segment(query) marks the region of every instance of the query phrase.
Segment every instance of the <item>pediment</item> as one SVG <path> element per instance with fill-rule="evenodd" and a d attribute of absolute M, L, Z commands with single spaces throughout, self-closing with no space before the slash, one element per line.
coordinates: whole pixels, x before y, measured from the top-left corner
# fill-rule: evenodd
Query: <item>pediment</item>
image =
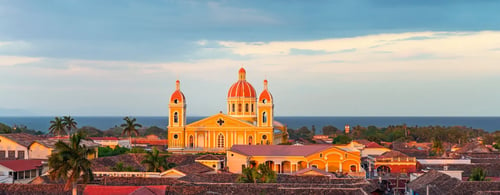
<path fill-rule="evenodd" d="M 194 122 L 187 125 L 185 126 L 188 127 L 238 127 L 255 127 L 254 125 L 247 122 L 227 115 L 220 113 L 219 113 L 200 120 Z"/>

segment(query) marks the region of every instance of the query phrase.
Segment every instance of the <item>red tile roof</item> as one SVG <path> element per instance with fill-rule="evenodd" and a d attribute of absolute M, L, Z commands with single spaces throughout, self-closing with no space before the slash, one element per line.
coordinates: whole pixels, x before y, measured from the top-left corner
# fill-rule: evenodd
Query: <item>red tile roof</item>
<path fill-rule="evenodd" d="M 168 144 L 168 140 L 167 139 L 157 140 L 138 139 L 134 140 L 132 140 L 132 144 L 140 144 L 157 145 L 166 145 Z"/>
<path fill-rule="evenodd" d="M 212 171 L 214 171 L 214 169 L 197 162 L 189 164 L 186 165 L 180 166 L 179 166 L 172 168 L 183 173 L 187 175 L 192 174 L 200 174 Z"/>
<path fill-rule="evenodd" d="M 218 161 L 223 160 L 218 157 L 214 155 L 210 154 L 205 154 L 207 155 L 203 155 L 195 159 L 196 160 L 216 160 Z"/>
<path fill-rule="evenodd" d="M 10 134 L 0 134 L 0 136 L 2 136 L 11 140 L 23 146 L 28 147 L 33 141 L 37 140 L 42 139 L 41 137 L 29 134 L 23 133 L 12 133 Z"/>
<path fill-rule="evenodd" d="M 405 154 L 398 151 L 393 150 L 385 152 L 379 156 L 375 157 L 378 159 L 379 158 L 386 158 L 403 157 L 407 157 L 409 156 Z"/>
<path fill-rule="evenodd" d="M 237 153 L 249 156 L 307 156 L 327 149 L 333 147 L 332 145 L 328 144 L 315 144 L 311 145 L 235 145 L 229 150 Z"/>
<path fill-rule="evenodd" d="M 108 186 L 92 185 L 88 185 L 83 192 L 84 195 L 119 195 L 140 194 L 146 194 L 144 195 L 152 194 L 150 195 L 165 194 L 166 192 L 166 187 L 165 185 L 157 186 Z"/>
<path fill-rule="evenodd" d="M 89 137 L 89 139 L 94 140 L 117 140 L 115 141 L 119 140 L 117 137 Z"/>
<path fill-rule="evenodd" d="M 10 169 L 14 171 L 24 171 L 29 170 L 38 169 L 38 167 L 42 166 L 42 161 L 40 160 L 2 160 L 1 162 L 0 160 L 0 165 L 1 165 Z"/>
<path fill-rule="evenodd" d="M 375 142 L 371 142 L 367 144 L 365 144 L 365 148 L 386 148 L 380 145 Z"/>

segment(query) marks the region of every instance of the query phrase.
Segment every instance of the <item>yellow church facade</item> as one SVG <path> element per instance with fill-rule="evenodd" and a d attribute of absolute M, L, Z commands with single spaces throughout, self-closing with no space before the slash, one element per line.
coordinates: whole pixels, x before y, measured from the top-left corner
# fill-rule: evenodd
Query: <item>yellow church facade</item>
<path fill-rule="evenodd" d="M 227 113 L 219 113 L 189 124 L 186 123 L 186 98 L 180 89 L 180 82 L 176 80 L 176 89 L 171 96 L 169 105 L 168 142 L 168 150 L 174 152 L 178 151 L 189 152 L 189 151 L 198 152 L 204 151 L 211 152 L 223 152 L 235 145 L 269 145 L 287 142 L 286 126 L 282 125 L 278 122 L 274 121 L 274 101 L 272 96 L 267 87 L 268 82 L 264 79 L 264 88 L 258 97 L 253 86 L 246 79 L 246 73 L 245 69 L 241 68 L 238 73 L 238 79 L 229 89 L 227 99 Z"/>

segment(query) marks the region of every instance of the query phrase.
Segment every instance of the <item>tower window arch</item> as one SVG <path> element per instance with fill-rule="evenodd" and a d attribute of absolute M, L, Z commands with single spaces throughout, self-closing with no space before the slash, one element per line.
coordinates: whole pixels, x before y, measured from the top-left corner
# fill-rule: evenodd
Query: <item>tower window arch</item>
<path fill-rule="evenodd" d="M 232 107 L 232 112 L 235 112 L 235 104 L 233 102 Z"/>
<path fill-rule="evenodd" d="M 249 112 L 249 104 L 247 102 L 245 105 L 245 112 Z"/>
<path fill-rule="evenodd" d="M 177 104 L 178 103 L 178 99 L 174 99 L 174 103 Z"/>
<path fill-rule="evenodd" d="M 266 99 L 263 99 L 262 102 L 263 103 L 265 104 L 267 101 Z"/>
<path fill-rule="evenodd" d="M 189 147 L 192 148 L 194 147 L 194 140 L 193 135 L 190 135 L 189 140 Z"/>
<path fill-rule="evenodd" d="M 238 104 L 238 112 L 242 112 L 242 104 Z"/>
<path fill-rule="evenodd" d="M 251 111 L 253 114 L 254 110 L 254 104 L 251 104 Z"/>
<path fill-rule="evenodd" d="M 248 141 L 248 145 L 252 145 L 253 138 L 251 137 L 253 136 L 249 136 Z"/>
<path fill-rule="evenodd" d="M 217 140 L 217 147 L 220 148 L 224 148 L 224 136 L 223 134 L 219 134 Z"/>
<path fill-rule="evenodd" d="M 174 123 L 178 123 L 178 114 L 176 111 L 174 114 L 174 118 L 173 116 L 174 120 Z"/>
<path fill-rule="evenodd" d="M 265 112 L 263 112 L 262 117 L 262 121 L 263 123 L 267 123 L 267 113 Z"/>

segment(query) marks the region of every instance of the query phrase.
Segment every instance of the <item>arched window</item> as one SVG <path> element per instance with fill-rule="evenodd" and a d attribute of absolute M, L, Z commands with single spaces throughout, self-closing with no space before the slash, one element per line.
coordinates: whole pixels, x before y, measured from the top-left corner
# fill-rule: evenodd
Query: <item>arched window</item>
<path fill-rule="evenodd" d="M 267 101 L 266 99 L 263 99 L 262 102 L 263 103 L 265 104 Z"/>
<path fill-rule="evenodd" d="M 232 112 L 235 112 L 235 104 L 232 104 Z"/>
<path fill-rule="evenodd" d="M 219 134 L 218 137 L 217 147 L 220 148 L 224 148 L 224 136 L 223 134 Z"/>
<path fill-rule="evenodd" d="M 174 102 L 176 105 L 178 103 L 178 99 L 175 99 Z"/>
<path fill-rule="evenodd" d="M 194 147 L 194 139 L 192 134 L 189 139 L 189 147 L 192 148 Z"/>
<path fill-rule="evenodd" d="M 249 104 L 247 104 L 249 103 L 245 104 L 245 112 L 248 112 L 249 110 Z"/>
<path fill-rule="evenodd" d="M 351 173 L 352 172 L 356 172 L 356 166 L 355 165 L 351 165 L 350 168 Z"/>
<path fill-rule="evenodd" d="M 178 123 L 178 114 L 176 111 L 174 114 L 174 123 Z"/>
<path fill-rule="evenodd" d="M 266 112 L 263 112 L 262 117 L 262 121 L 263 123 L 267 123 L 267 116 Z"/>
<path fill-rule="evenodd" d="M 238 104 L 238 112 L 242 112 L 242 104 Z"/>
<path fill-rule="evenodd" d="M 253 114 L 254 110 L 254 104 L 251 104 L 251 111 Z"/>
<path fill-rule="evenodd" d="M 252 140 L 253 142 L 252 136 L 249 136 L 248 141 L 248 145 L 252 145 Z"/>

